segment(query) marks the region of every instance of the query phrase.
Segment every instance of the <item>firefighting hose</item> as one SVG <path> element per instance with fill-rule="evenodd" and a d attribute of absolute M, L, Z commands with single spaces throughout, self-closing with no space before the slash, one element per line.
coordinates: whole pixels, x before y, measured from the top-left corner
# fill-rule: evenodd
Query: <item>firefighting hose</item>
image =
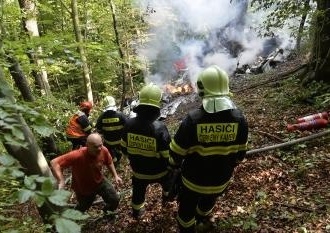
<path fill-rule="evenodd" d="M 270 150 L 272 150 L 288 146 L 306 141 L 313 140 L 313 139 L 328 135 L 329 133 L 330 135 L 330 129 L 317 133 L 304 137 L 286 142 L 269 146 L 264 147 L 247 151 L 246 155 L 249 156 L 253 154 L 254 154 Z"/>

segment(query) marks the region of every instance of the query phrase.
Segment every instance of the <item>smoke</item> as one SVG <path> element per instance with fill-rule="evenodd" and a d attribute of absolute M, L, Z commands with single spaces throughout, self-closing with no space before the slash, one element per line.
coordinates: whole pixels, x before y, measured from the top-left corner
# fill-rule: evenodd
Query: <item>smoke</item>
<path fill-rule="evenodd" d="M 197 74 L 205 67 L 215 64 L 231 74 L 241 65 L 253 63 L 265 48 L 265 40 L 270 38 L 261 38 L 255 30 L 262 21 L 264 16 L 262 12 L 257 14 L 250 11 L 248 7 L 248 0 L 166 0 L 137 0 L 136 4 L 145 14 L 145 18 L 150 26 L 150 40 L 140 48 L 138 48 L 138 53 L 142 60 L 147 61 L 150 68 L 146 74 L 146 82 L 153 82 L 159 84 L 163 84 L 178 77 L 178 72 L 185 70 L 193 83 L 195 82 Z M 289 38 L 282 38 L 288 33 L 281 33 L 282 37 L 277 37 L 278 44 L 285 43 L 292 46 L 291 41 L 289 44 Z"/>

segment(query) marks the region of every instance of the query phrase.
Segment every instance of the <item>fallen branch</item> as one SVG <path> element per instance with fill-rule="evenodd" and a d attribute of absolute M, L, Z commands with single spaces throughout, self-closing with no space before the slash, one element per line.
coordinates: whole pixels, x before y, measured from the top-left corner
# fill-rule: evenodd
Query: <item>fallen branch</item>
<path fill-rule="evenodd" d="M 277 74 L 276 77 L 263 82 L 260 82 L 256 84 L 246 87 L 245 87 L 241 89 L 236 91 L 231 91 L 234 93 L 239 93 L 243 91 L 251 89 L 268 84 L 274 82 L 283 80 L 291 77 L 290 75 L 295 73 L 301 70 L 306 68 L 308 64 L 306 63 L 305 63 L 291 70 Z M 305 73 L 305 70 L 301 71 L 304 73 Z"/>
<path fill-rule="evenodd" d="M 284 140 L 276 136 L 266 132 L 258 130 L 253 130 L 253 132 L 256 132 L 267 136 L 267 137 L 275 139 L 280 142 L 284 142 Z"/>
<path fill-rule="evenodd" d="M 318 209 L 314 208 L 309 208 L 295 205 L 291 204 L 278 202 L 273 202 L 278 206 L 283 206 L 299 210 L 307 212 L 311 212 L 322 213 L 326 212 L 326 209 L 324 207 L 316 208 Z"/>
<path fill-rule="evenodd" d="M 301 138 L 283 143 L 278 144 L 261 148 L 247 151 L 247 156 L 253 154 L 276 149 L 288 146 L 302 142 L 310 140 L 324 136 L 330 134 L 330 129 L 323 131 L 318 133 Z"/>

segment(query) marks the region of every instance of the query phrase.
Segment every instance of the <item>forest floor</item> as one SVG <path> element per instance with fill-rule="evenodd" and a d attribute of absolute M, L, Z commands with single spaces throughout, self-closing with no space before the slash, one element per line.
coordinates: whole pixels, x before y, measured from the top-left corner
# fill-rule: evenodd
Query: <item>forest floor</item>
<path fill-rule="evenodd" d="M 295 232 L 312 233 L 330 232 L 330 139 L 329 135 L 274 150 L 270 150 L 260 153 L 250 154 L 236 169 L 231 183 L 227 192 L 220 197 L 213 212 L 217 228 L 209 232 L 238 233 L 242 232 L 279 233 Z M 313 104 L 315 93 L 301 87 L 300 80 L 294 77 L 283 78 L 281 74 L 301 64 L 300 59 L 280 65 L 271 73 L 251 76 L 243 76 L 231 79 L 231 89 L 234 93 L 234 101 L 244 111 L 249 123 L 249 146 L 251 150 L 290 141 L 320 132 L 327 129 L 288 132 L 286 126 L 290 123 L 294 123 L 298 117 L 330 110 L 329 102 L 318 107 Z M 119 172 L 124 181 L 124 185 L 118 188 L 122 195 L 118 218 L 111 221 L 99 218 L 101 206 L 96 205 L 88 212 L 96 218 L 91 218 L 83 228 L 83 233 L 100 232 L 130 233 L 137 232 L 167 233 L 176 232 L 177 226 L 175 219 L 177 208 L 176 202 L 172 202 L 167 207 L 162 207 L 160 186 L 156 184 L 149 186 L 146 196 L 146 213 L 139 222 L 131 218 L 130 197 L 130 172 L 128 164 L 125 159 Z M 181 104 L 173 115 L 169 116 L 164 120 L 173 136 L 181 120 L 189 110 L 193 109 L 201 104 L 197 96 L 195 101 Z"/>
<path fill-rule="evenodd" d="M 211 232 L 234 233 L 248 232 L 273 233 L 317 233 L 330 232 L 330 139 L 329 135 L 282 148 L 251 154 L 236 168 L 232 181 L 227 191 L 218 200 L 213 212 L 217 227 Z M 300 65 L 302 61 L 296 60 L 284 63 L 271 72 L 258 75 L 242 76 L 231 79 L 231 90 L 234 94 L 233 99 L 239 108 L 243 110 L 248 120 L 249 126 L 249 150 L 260 148 L 290 141 L 327 130 L 329 126 L 325 129 L 288 132 L 286 126 L 290 123 L 294 123 L 298 117 L 330 110 L 330 102 L 316 106 L 312 84 L 308 87 L 302 87 L 300 80 L 294 77 L 284 78 L 281 74 Z M 124 158 L 118 172 L 125 183 L 117 188 L 122 195 L 117 218 L 111 220 L 102 218 L 102 201 L 98 201 L 88 212 L 91 217 L 83 222 L 82 233 L 89 233 L 173 233 L 177 231 L 177 225 L 175 219 L 178 204 L 174 201 L 165 207 L 161 206 L 161 190 L 158 184 L 149 186 L 146 195 L 146 212 L 139 222 L 131 218 L 131 191 L 130 170 L 127 159 Z M 200 105 L 200 99 L 196 96 L 193 101 L 188 101 L 180 105 L 173 115 L 169 116 L 164 120 L 173 136 L 181 120 L 189 110 L 196 108 Z M 31 209 L 25 205 L 21 210 L 22 214 L 31 215 Z"/>

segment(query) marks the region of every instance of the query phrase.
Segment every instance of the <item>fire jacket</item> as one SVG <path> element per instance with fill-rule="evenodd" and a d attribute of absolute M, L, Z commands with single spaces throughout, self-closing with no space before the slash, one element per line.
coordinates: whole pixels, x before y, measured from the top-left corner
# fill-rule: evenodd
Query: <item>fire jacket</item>
<path fill-rule="evenodd" d="M 182 122 L 179 128 L 170 144 L 170 161 L 172 165 L 181 166 L 182 174 L 182 183 L 188 188 L 196 192 L 204 194 L 219 194 L 225 189 L 232 175 L 234 169 L 238 162 L 244 158 L 247 149 L 248 129 L 248 125 L 246 120 L 242 113 L 239 109 L 230 109 L 210 114 L 200 108 L 189 113 Z"/>
<path fill-rule="evenodd" d="M 75 138 L 86 137 L 91 133 L 92 127 L 87 115 L 83 112 L 79 110 L 70 118 L 69 123 L 67 127 L 66 132 L 67 137 L 71 138 Z"/>
<path fill-rule="evenodd" d="M 122 139 L 122 151 L 128 156 L 133 173 L 133 176 L 139 179 L 144 179 L 151 180 L 158 179 L 164 176 L 168 173 L 169 145 L 171 139 L 168 131 L 164 123 L 160 121 L 156 121 L 152 122 L 141 119 L 141 117 L 129 118 L 124 129 Z"/>
<path fill-rule="evenodd" d="M 120 145 L 121 139 L 121 135 L 126 122 L 126 116 L 120 112 L 119 112 L 112 110 L 106 110 L 101 114 L 97 120 L 96 127 L 97 131 L 103 135 L 104 141 L 107 144 L 111 146 L 116 145 Z"/>

